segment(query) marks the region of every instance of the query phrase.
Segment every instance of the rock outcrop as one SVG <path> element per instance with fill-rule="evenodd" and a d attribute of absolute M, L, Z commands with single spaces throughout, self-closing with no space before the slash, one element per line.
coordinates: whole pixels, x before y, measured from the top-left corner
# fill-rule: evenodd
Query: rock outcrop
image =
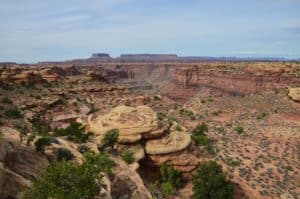
<path fill-rule="evenodd" d="M 92 120 L 90 116 L 88 122 L 88 127 L 90 131 L 94 132 L 98 136 L 103 137 L 107 131 L 115 128 L 119 129 L 119 142 L 124 143 L 131 143 L 141 140 L 143 134 L 151 133 L 154 130 L 158 129 L 158 120 L 154 111 L 150 107 L 144 106 L 139 106 L 135 108 L 126 106 L 119 106 L 114 108 L 111 112 L 105 115 L 97 117 L 97 118 Z"/>
<path fill-rule="evenodd" d="M 168 154 L 180 151 L 187 148 L 191 143 L 191 139 L 190 135 L 186 132 L 186 129 L 182 128 L 180 131 L 176 129 L 175 125 L 173 125 L 169 133 L 162 138 L 163 139 L 159 139 L 151 140 L 147 141 L 145 149 L 146 149 L 146 153 L 151 155 Z"/>
<path fill-rule="evenodd" d="M 170 163 L 170 159 L 164 158 L 160 158 L 164 155 L 174 157 L 179 157 L 180 166 L 178 167 L 185 165 L 189 171 L 193 170 L 196 166 L 196 160 L 190 161 L 181 156 L 191 144 L 191 138 L 184 127 L 179 127 L 175 124 L 169 128 L 167 128 L 161 123 L 159 121 L 154 111 L 150 107 L 144 106 L 133 107 L 123 106 L 118 106 L 108 113 L 102 116 L 97 117 L 93 120 L 91 115 L 88 120 L 87 125 L 90 131 L 94 132 L 96 136 L 95 142 L 100 145 L 104 135 L 108 130 L 116 128 L 119 129 L 119 143 L 118 151 L 132 151 L 136 163 L 145 158 L 150 159 L 155 163 L 151 166 L 158 167 L 164 161 Z M 174 159 L 171 162 L 175 167 Z M 134 168 L 138 168 L 137 164 Z M 171 154 L 176 154 L 175 156 Z"/>
<path fill-rule="evenodd" d="M 136 172 L 135 170 L 128 166 L 125 162 L 118 158 L 113 158 L 114 163 L 115 161 L 115 165 L 113 168 L 114 177 L 111 182 L 112 185 L 111 190 L 112 198 L 122 198 L 139 199 L 143 198 L 144 199 L 152 199 L 152 197 L 150 193 L 144 185 L 143 181 L 140 177 Z"/>
<path fill-rule="evenodd" d="M 287 89 L 289 90 L 288 96 L 293 100 L 297 102 L 300 102 L 300 87 L 296 87 L 298 88 L 291 88 Z"/>
<path fill-rule="evenodd" d="M 32 148 L 24 146 L 20 143 L 19 133 L 13 129 L 6 127 L 2 127 L 0 130 L 2 132 L 2 136 L 0 139 L 0 194 L 1 198 L 15 198 L 19 196 L 20 191 L 29 185 L 30 181 L 39 175 L 46 168 L 48 164 L 48 160 L 43 156 L 35 152 Z"/>

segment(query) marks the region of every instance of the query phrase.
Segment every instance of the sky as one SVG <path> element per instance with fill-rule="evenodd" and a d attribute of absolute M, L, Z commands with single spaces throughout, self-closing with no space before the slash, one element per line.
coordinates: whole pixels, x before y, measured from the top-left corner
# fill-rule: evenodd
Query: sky
<path fill-rule="evenodd" d="M 50 61 L 69 60 L 75 58 L 87 58 L 93 53 L 106 52 L 115 57 L 123 53 L 173 53 L 183 56 L 226 56 L 249 57 L 275 57 L 300 58 L 300 0 L 53 0 L 49 1 L 35 0 L 0 0 L 0 62 L 11 61 L 26 63 L 31 63 L 39 61 Z"/>

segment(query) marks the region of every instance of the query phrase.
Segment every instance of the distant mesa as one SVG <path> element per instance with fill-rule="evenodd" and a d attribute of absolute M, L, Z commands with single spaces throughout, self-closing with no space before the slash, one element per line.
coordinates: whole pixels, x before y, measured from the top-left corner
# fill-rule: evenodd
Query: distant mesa
<path fill-rule="evenodd" d="M 100 59 L 98 58 L 103 59 L 111 59 L 110 55 L 106 53 L 93 53 L 91 57 L 91 59 Z"/>
<path fill-rule="evenodd" d="M 142 61 L 164 61 L 175 60 L 179 60 L 179 57 L 175 54 L 121 54 L 119 58 L 121 60 L 125 60 Z"/>

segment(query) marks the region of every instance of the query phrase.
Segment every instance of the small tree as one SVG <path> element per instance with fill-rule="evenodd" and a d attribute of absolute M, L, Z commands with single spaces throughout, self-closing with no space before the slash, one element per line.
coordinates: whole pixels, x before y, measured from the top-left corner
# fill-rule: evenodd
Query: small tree
<path fill-rule="evenodd" d="M 58 148 L 56 152 L 57 160 L 59 161 L 66 160 L 64 161 L 72 160 L 74 156 L 73 155 L 71 151 L 65 148 Z"/>
<path fill-rule="evenodd" d="M 21 112 L 17 107 L 12 107 L 14 108 L 7 109 L 5 112 L 5 116 L 8 118 L 15 119 L 20 118 L 22 117 L 22 113 Z"/>
<path fill-rule="evenodd" d="M 108 157 L 108 155 L 104 154 L 86 153 L 88 154 L 84 154 L 84 159 L 82 165 L 76 165 L 70 162 L 63 161 L 61 162 L 54 162 L 49 165 L 44 173 L 36 180 L 33 183 L 26 191 L 23 198 L 26 199 L 43 199 L 48 198 L 71 199 L 88 199 L 93 198 L 99 194 L 101 189 L 101 177 L 100 172 L 111 172 L 112 162 Z"/>
<path fill-rule="evenodd" d="M 162 182 L 161 187 L 162 190 L 165 195 L 170 195 L 174 194 L 176 190 L 182 186 L 182 172 L 173 168 L 172 166 L 167 166 L 165 163 L 161 165 L 160 170 Z"/>
<path fill-rule="evenodd" d="M 244 131 L 243 127 L 241 126 L 237 126 L 237 128 L 236 126 L 234 130 L 239 134 L 243 133 Z"/>
<path fill-rule="evenodd" d="M 115 144 L 118 142 L 119 136 L 119 129 L 112 129 L 108 131 L 107 131 L 102 140 L 102 145 L 105 149 L 107 147 L 111 149 L 114 149 Z"/>
<path fill-rule="evenodd" d="M 1 100 L 2 103 L 5 104 L 13 104 L 13 101 L 8 97 L 3 97 Z"/>
<path fill-rule="evenodd" d="M 130 164 L 134 162 L 133 152 L 132 152 L 128 150 L 124 151 L 123 151 L 120 156 L 121 156 L 122 159 L 128 164 Z"/>
<path fill-rule="evenodd" d="M 63 129 L 54 129 L 54 136 L 67 136 L 70 140 L 75 142 L 78 143 L 83 143 L 87 141 L 89 137 L 90 134 L 83 133 L 85 132 L 85 126 L 77 122 L 72 122 L 67 128 Z"/>
<path fill-rule="evenodd" d="M 202 125 L 197 125 L 195 129 L 192 132 L 192 138 L 195 142 L 197 145 L 201 145 L 205 146 L 209 144 L 209 139 L 206 134 L 208 131 L 208 126 L 204 123 L 200 124 Z"/>
<path fill-rule="evenodd" d="M 226 176 L 224 172 L 222 171 L 222 167 L 215 162 L 211 161 L 206 163 L 202 164 L 198 167 L 196 175 L 194 176 L 193 183 L 193 193 L 194 191 L 192 198 L 195 199 L 232 199 L 233 197 L 234 189 L 233 184 L 229 181 L 226 180 Z"/>
<path fill-rule="evenodd" d="M 41 137 L 43 138 L 39 138 L 34 144 L 36 148 L 36 151 L 44 152 L 45 148 L 45 146 L 48 146 L 52 144 L 53 143 L 57 143 L 58 145 L 58 141 L 54 138 L 48 137 Z"/>

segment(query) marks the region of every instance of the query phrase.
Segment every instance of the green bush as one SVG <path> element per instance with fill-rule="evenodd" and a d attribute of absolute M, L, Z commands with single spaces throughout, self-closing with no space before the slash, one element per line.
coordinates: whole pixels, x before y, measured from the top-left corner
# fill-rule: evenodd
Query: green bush
<path fill-rule="evenodd" d="M 183 131 L 182 127 L 180 125 L 176 125 L 176 131 Z"/>
<path fill-rule="evenodd" d="M 164 182 L 161 184 L 161 188 L 162 192 L 165 196 L 169 196 L 174 194 L 176 191 L 176 190 L 173 185 L 169 182 Z"/>
<path fill-rule="evenodd" d="M 107 154 L 100 154 L 88 153 L 84 155 L 84 159 L 82 165 L 77 165 L 70 162 L 63 161 L 61 162 L 54 162 L 49 165 L 44 173 L 38 179 L 33 182 L 29 189 L 27 189 L 24 195 L 24 199 L 43 199 L 47 198 L 64 199 L 88 199 L 93 198 L 99 194 L 101 189 L 101 182 L 102 176 L 98 173 L 103 172 L 111 171 L 112 163 Z"/>
<path fill-rule="evenodd" d="M 59 144 L 58 143 L 58 142 L 55 138 L 49 137 L 41 137 L 43 138 L 39 138 L 34 144 L 37 152 L 38 151 L 43 152 L 45 148 L 45 146 L 48 146 L 52 144 L 53 143 Z"/>
<path fill-rule="evenodd" d="M 239 126 L 238 126 L 236 127 L 235 127 L 234 131 L 235 131 L 239 134 L 243 133 L 244 131 L 243 127 Z"/>
<path fill-rule="evenodd" d="M 63 148 L 58 148 L 56 151 L 56 156 L 58 161 L 59 161 L 66 160 L 64 161 L 72 160 L 74 156 L 73 155 L 71 151 L 67 149 Z"/>
<path fill-rule="evenodd" d="M 192 137 L 191 135 L 192 141 L 193 139 L 196 144 L 196 145 L 200 145 L 205 146 L 209 144 L 209 139 L 206 134 L 208 131 L 208 126 L 204 123 L 200 124 L 202 125 L 197 125 L 195 129 L 192 132 Z"/>
<path fill-rule="evenodd" d="M 77 149 L 79 152 L 83 154 L 89 151 L 90 150 L 88 146 L 84 145 L 79 145 Z"/>
<path fill-rule="evenodd" d="M 162 112 L 159 112 L 156 114 L 158 119 L 160 120 L 164 120 L 164 119 L 166 116 L 166 114 Z"/>
<path fill-rule="evenodd" d="M 164 194 L 167 195 L 171 195 L 175 193 L 175 191 L 181 187 L 183 183 L 182 176 L 182 172 L 173 168 L 172 166 L 167 166 L 166 164 L 162 164 L 160 168 L 161 180 L 162 181 L 161 188 Z"/>
<path fill-rule="evenodd" d="M 63 136 L 67 136 L 69 140 L 73 141 L 77 143 L 83 143 L 87 141 L 89 137 L 90 134 L 85 134 L 85 126 L 81 126 L 83 125 L 77 122 L 73 122 L 66 128 L 58 129 L 54 129 L 54 136 L 58 136 L 56 137 Z"/>
<path fill-rule="evenodd" d="M 229 181 L 226 180 L 226 176 L 222 169 L 222 167 L 215 162 L 211 161 L 206 163 L 202 164 L 198 167 L 197 172 L 193 179 L 193 193 L 194 191 L 192 198 L 195 199 L 232 199 L 233 197 L 234 192 L 234 188 L 233 184 Z"/>
<path fill-rule="evenodd" d="M 119 129 L 112 129 L 108 131 L 107 131 L 103 139 L 102 140 L 102 145 L 105 149 L 107 147 L 113 149 L 114 149 L 115 144 L 118 142 L 119 136 Z"/>
<path fill-rule="evenodd" d="M 5 104 L 13 104 L 13 101 L 8 97 L 3 97 L 1 100 L 2 103 Z"/>
<path fill-rule="evenodd" d="M 22 116 L 21 111 L 16 107 L 12 107 L 14 108 L 7 109 L 4 114 L 6 114 L 4 115 L 8 118 L 14 119 L 21 118 Z"/>
<path fill-rule="evenodd" d="M 133 153 L 131 151 L 127 150 L 125 151 L 123 151 L 120 156 L 121 156 L 122 159 L 128 164 L 130 164 L 134 162 L 134 160 Z"/>
<path fill-rule="evenodd" d="M 264 118 L 269 114 L 265 112 L 262 113 L 257 115 L 256 119 L 259 120 L 263 119 Z"/>

